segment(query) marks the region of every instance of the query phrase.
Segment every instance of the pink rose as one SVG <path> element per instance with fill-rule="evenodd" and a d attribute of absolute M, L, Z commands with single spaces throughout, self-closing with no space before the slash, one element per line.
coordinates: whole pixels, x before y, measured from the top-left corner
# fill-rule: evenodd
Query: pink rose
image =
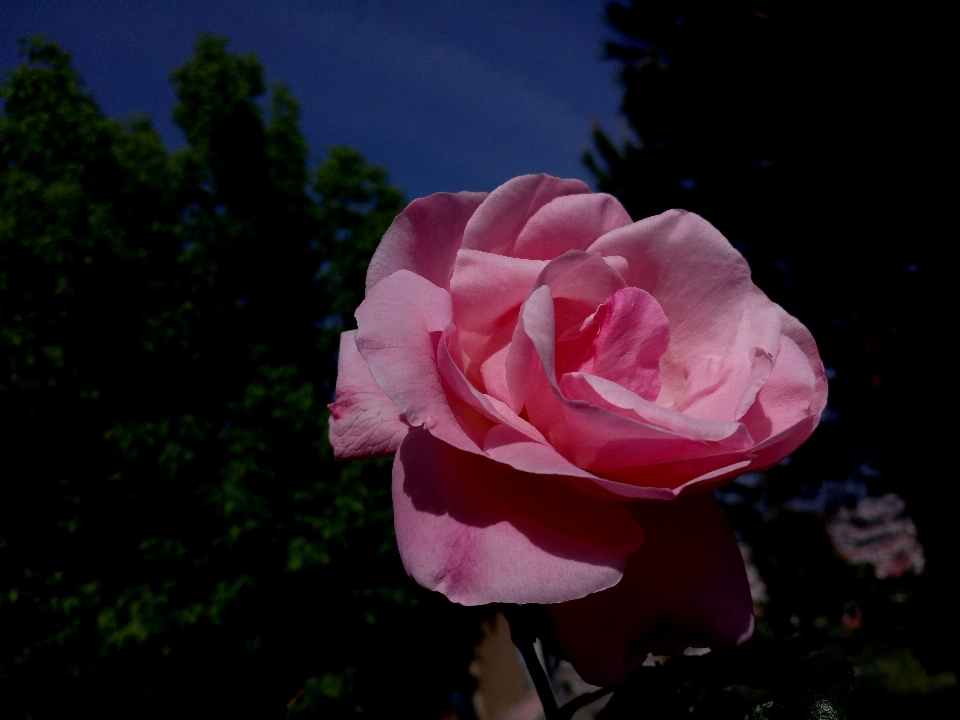
<path fill-rule="evenodd" d="M 753 629 L 752 604 L 742 561 L 732 532 L 709 490 L 746 471 L 767 469 L 799 446 L 815 429 L 826 400 L 826 379 L 811 333 L 753 285 L 746 261 L 715 228 L 694 214 L 675 210 L 634 223 L 617 200 L 580 182 L 541 175 L 517 177 L 490 193 L 435 194 L 412 202 L 387 230 L 368 268 L 365 299 L 356 312 L 359 330 L 343 333 L 329 436 L 338 459 L 394 454 L 393 491 L 397 540 L 404 566 L 419 583 L 460 603 L 548 603 L 562 644 L 585 679 L 600 684 L 618 683 L 652 651 L 743 642 Z"/>

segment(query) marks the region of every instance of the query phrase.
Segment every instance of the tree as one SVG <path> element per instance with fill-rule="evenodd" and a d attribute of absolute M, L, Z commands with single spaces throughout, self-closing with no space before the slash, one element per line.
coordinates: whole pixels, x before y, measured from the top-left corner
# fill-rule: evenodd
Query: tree
<path fill-rule="evenodd" d="M 254 57 L 229 54 L 224 39 L 203 35 L 191 60 L 171 76 L 180 102 L 174 112 L 189 146 L 170 156 L 145 117 L 124 124 L 104 117 L 58 45 L 39 38 L 24 43 L 25 62 L 3 81 L 0 126 L 0 410 L 4 443 L 0 516 L 0 715 L 64 718 L 86 708 L 103 717 L 235 714 L 278 718 L 288 712 L 379 713 L 405 684 L 420 683 L 410 708 L 439 716 L 448 690 L 461 680 L 440 651 L 458 635 L 434 621 L 451 609 L 414 587 L 404 575 L 393 545 L 388 466 L 381 462 L 335 465 L 326 442 L 327 403 L 332 399 L 338 336 L 362 297 L 365 266 L 381 235 L 405 202 L 384 171 L 348 148 L 333 148 L 327 161 L 310 174 L 295 100 L 283 86 L 273 87 L 266 103 L 262 68 Z M 394 662 L 406 643 L 411 661 Z"/>
<path fill-rule="evenodd" d="M 831 379 L 829 409 L 820 428 L 789 465 L 772 470 L 770 488 L 786 498 L 826 478 L 841 479 L 868 468 L 875 491 L 895 490 L 906 498 L 926 548 L 929 571 L 939 590 L 916 592 L 912 616 L 900 630 L 933 672 L 957 666 L 944 635 L 955 637 L 956 619 L 945 598 L 956 573 L 951 525 L 957 502 L 956 483 L 946 482 L 939 449 L 947 446 L 950 431 L 939 419 L 951 414 L 956 395 L 956 377 L 931 368 L 930 340 L 941 336 L 948 301 L 948 186 L 941 170 L 953 157 L 943 90 L 950 83 L 943 24 L 920 8 L 839 3 L 808 3 L 797 5 L 621 1 L 607 5 L 607 18 L 617 38 L 607 44 L 607 56 L 619 63 L 625 92 L 622 108 L 636 136 L 616 142 L 598 128 L 594 133 L 595 149 L 585 157 L 601 189 L 617 195 L 636 219 L 678 206 L 698 213 L 717 226 L 747 256 L 759 287 L 812 329 Z"/>

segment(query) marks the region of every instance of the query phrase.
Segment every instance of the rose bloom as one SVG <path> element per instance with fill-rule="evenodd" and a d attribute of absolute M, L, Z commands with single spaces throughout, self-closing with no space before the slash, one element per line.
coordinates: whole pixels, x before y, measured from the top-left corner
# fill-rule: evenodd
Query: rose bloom
<path fill-rule="evenodd" d="M 812 334 L 753 285 L 746 261 L 715 228 L 695 214 L 674 210 L 634 223 L 615 197 L 591 192 L 583 182 L 541 175 L 517 177 L 489 193 L 441 193 L 413 201 L 387 230 L 368 268 L 365 299 L 355 313 L 359 329 L 342 334 L 329 438 L 339 459 L 397 454 L 392 468 L 396 537 L 405 568 L 416 581 L 458 603 L 546 603 L 563 648 L 584 679 L 595 684 L 618 684 L 651 652 L 672 654 L 692 646 L 736 645 L 753 631 L 752 605 L 745 570 L 733 533 L 710 490 L 744 472 L 767 469 L 797 448 L 814 431 L 826 402 L 827 384 Z"/>

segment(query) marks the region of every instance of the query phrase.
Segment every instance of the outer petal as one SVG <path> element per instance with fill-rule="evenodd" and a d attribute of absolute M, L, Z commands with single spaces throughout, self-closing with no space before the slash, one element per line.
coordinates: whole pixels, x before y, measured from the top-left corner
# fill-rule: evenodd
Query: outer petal
<path fill-rule="evenodd" d="M 750 470 L 762 471 L 771 467 L 785 457 L 793 452 L 810 437 L 819 422 L 819 415 L 810 415 L 783 431 L 773 436 L 756 446 L 753 451 L 755 458 L 751 465 Z"/>
<path fill-rule="evenodd" d="M 695 214 L 673 210 L 603 235 L 589 249 L 605 255 L 623 256 L 630 267 L 623 275 L 629 284 L 647 291 L 659 302 L 670 324 L 670 346 L 661 361 L 662 387 L 658 403 L 669 406 L 681 399 L 681 393 L 688 384 L 689 361 L 697 356 L 716 356 L 728 361 L 732 381 L 742 391 L 732 400 L 712 404 L 701 401 L 701 407 L 714 412 L 724 411 L 724 418 L 711 413 L 699 416 L 734 421 L 743 391 L 756 381 L 755 348 L 759 348 L 769 357 L 775 357 L 779 348 L 780 320 L 778 309 L 752 282 L 746 261 L 713 226 Z M 716 390 L 725 394 L 733 387 L 727 383 L 716 386 Z"/>
<path fill-rule="evenodd" d="M 629 506 L 645 529 L 646 541 L 630 558 L 622 581 L 614 588 L 573 601 L 548 607 L 557 634 L 574 667 L 587 682 L 599 685 L 615 685 L 623 682 L 629 673 L 642 663 L 648 653 L 675 654 L 688 647 L 737 645 L 749 638 L 753 630 L 752 603 L 746 573 L 733 532 L 711 493 L 666 501 L 646 501 Z"/>
<path fill-rule="evenodd" d="M 585 250 L 600 236 L 615 229 L 632 224 L 632 220 L 618 200 L 607 194 L 595 193 L 580 195 L 569 195 L 557 198 L 540 208 L 529 220 L 519 235 L 510 253 L 516 257 L 545 260 L 551 260 L 570 250 Z"/>
<path fill-rule="evenodd" d="M 553 603 L 577 598 L 611 587 L 621 579 L 628 555 L 642 543 L 642 529 L 623 506 L 586 497 L 553 478 L 522 473 L 476 455 L 461 452 L 417 428 L 404 439 L 394 464 L 393 493 L 397 541 L 405 568 L 422 586 L 439 591 L 455 602 L 472 605 L 494 602 L 529 603 Z"/>
<path fill-rule="evenodd" d="M 341 334 L 335 402 L 329 406 L 331 411 L 329 438 L 336 458 L 341 460 L 393 455 L 410 428 L 403 420 L 399 409 L 375 382 L 368 365 L 357 349 L 355 341 L 355 331 L 348 331 Z"/>
<path fill-rule="evenodd" d="M 758 440 L 764 440 L 785 430 L 812 414 L 811 405 L 815 395 L 816 377 L 807 358 L 794 341 L 787 337 L 783 337 L 778 355 L 766 382 L 757 394 L 756 399 L 743 419 Z"/>
<path fill-rule="evenodd" d="M 368 266 L 366 281 L 366 293 L 378 283 L 398 270 L 410 270 L 441 288 L 447 288 L 452 267 L 468 221 L 486 197 L 487 193 L 462 192 L 457 194 L 439 193 L 415 200 L 398 216 L 384 235 Z"/>
<path fill-rule="evenodd" d="M 355 312 L 359 327 L 356 336 L 357 347 L 369 366 L 376 383 L 403 413 L 408 424 L 415 427 L 422 426 L 443 440 L 469 452 L 482 452 L 455 416 L 443 388 L 436 360 L 436 350 L 443 331 L 451 321 L 452 313 L 449 294 L 424 278 L 409 271 L 401 270 L 376 284 Z"/>
<path fill-rule="evenodd" d="M 497 188 L 489 195 L 470 220 L 463 234 L 463 247 L 503 255 L 514 255 L 518 236 L 530 219 L 545 205 L 558 197 L 591 193 L 589 186 L 579 180 L 564 180 L 541 174 L 521 176 L 510 180 Z"/>
<path fill-rule="evenodd" d="M 759 470 L 768 468 L 793 451 L 809 437 L 818 425 L 827 398 L 827 383 L 824 371 L 812 337 L 805 327 L 781 310 L 785 318 L 784 325 L 785 331 L 780 351 L 768 380 L 757 396 L 755 403 L 744 416 L 743 421 L 751 427 L 751 432 L 759 438 L 766 437 L 755 449 L 756 457 L 752 467 Z"/>
<path fill-rule="evenodd" d="M 781 327 L 783 335 L 791 339 L 806 357 L 814 374 L 815 381 L 810 406 L 810 412 L 817 417 L 817 421 L 827 402 L 828 386 L 826 375 L 813 336 L 803 324 L 777 305 L 781 320 Z"/>

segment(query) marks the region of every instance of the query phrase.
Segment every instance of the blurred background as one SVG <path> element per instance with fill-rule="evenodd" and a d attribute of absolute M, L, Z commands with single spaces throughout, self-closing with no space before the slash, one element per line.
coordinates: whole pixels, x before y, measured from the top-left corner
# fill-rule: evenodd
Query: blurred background
<path fill-rule="evenodd" d="M 86 711 L 101 717 L 474 717 L 474 648 L 495 621 L 490 608 L 459 608 L 406 579 L 393 541 L 388 461 L 335 464 L 325 437 L 340 332 L 353 326 L 367 262 L 386 227 L 409 199 L 438 191 L 487 190 L 526 171 L 580 178 L 620 199 L 636 219 L 678 206 L 704 215 L 746 255 L 760 288 L 808 326 L 817 339 L 830 381 L 830 400 L 812 440 L 770 472 L 743 476 L 717 492 L 737 531 L 752 583 L 760 640 L 828 643 L 851 662 L 857 678 L 849 712 L 861 717 L 954 717 L 957 707 L 956 523 L 958 492 L 951 456 L 957 376 L 951 354 L 955 137 L 947 101 L 955 81 L 943 17 L 924 7 L 845 3 L 523 2 L 33 2 L 10 0 L 0 8 L 0 397 L 0 718 L 60 718 Z M 740 717 L 771 688 L 703 680 L 664 700 L 661 716 Z"/>

